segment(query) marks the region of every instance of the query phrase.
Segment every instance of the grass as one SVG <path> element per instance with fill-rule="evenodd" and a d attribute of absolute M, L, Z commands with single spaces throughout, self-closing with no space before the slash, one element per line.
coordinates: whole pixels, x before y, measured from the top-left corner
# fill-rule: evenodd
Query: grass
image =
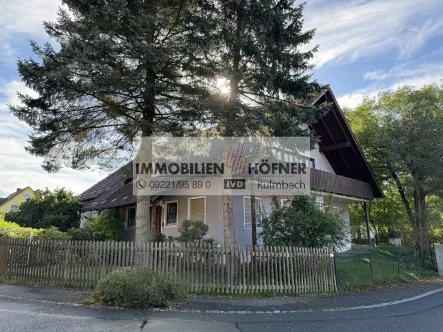
<path fill-rule="evenodd" d="M 362 253 L 341 253 L 336 255 L 336 262 L 337 284 L 340 291 L 353 291 L 383 285 L 415 281 L 429 277 L 437 276 L 436 271 L 424 269 L 418 266 L 416 258 L 413 251 L 406 248 L 398 249 L 389 248 L 381 248 L 377 249 L 371 253 L 366 252 Z M 371 273 L 371 262 L 372 264 L 372 276 Z"/>

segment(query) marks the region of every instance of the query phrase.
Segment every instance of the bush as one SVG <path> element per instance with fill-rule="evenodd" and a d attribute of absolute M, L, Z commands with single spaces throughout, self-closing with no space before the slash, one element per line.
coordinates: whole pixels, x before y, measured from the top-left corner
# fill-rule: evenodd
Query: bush
<path fill-rule="evenodd" d="M 154 242 L 166 242 L 167 240 L 167 236 L 165 234 L 161 233 L 158 233 L 154 236 L 153 241 Z"/>
<path fill-rule="evenodd" d="M 36 238 L 42 239 L 59 240 L 69 240 L 71 237 L 68 233 L 62 232 L 57 228 L 55 227 L 49 227 L 49 228 L 41 230 L 36 236 Z"/>
<path fill-rule="evenodd" d="M 121 240 L 124 222 L 123 216 L 119 213 L 115 211 L 108 210 L 104 210 L 95 218 L 91 220 L 83 227 L 86 230 L 75 232 L 75 235 L 84 236 L 87 241 L 89 236 L 88 233 L 92 234 L 92 240 L 101 241 L 110 240 L 115 241 L 119 241 Z"/>
<path fill-rule="evenodd" d="M 186 301 L 187 297 L 187 286 L 183 282 L 179 281 L 171 276 L 160 276 L 147 267 L 140 267 L 138 268 L 125 268 L 109 273 L 106 277 L 99 281 L 93 293 L 94 300 L 102 304 L 126 308 L 144 309 L 154 307 L 159 307 L 163 308 Z"/>
<path fill-rule="evenodd" d="M 73 228 L 69 229 L 67 233 L 69 234 L 72 240 L 85 240 L 90 241 L 94 239 L 93 234 L 87 227 L 82 227 L 80 228 Z"/>
<path fill-rule="evenodd" d="M 5 221 L 3 218 L 3 214 L 0 214 L 0 236 L 4 237 L 23 238 L 28 238 L 36 236 L 43 230 L 29 227 L 22 227 L 17 224 L 17 223 Z"/>
<path fill-rule="evenodd" d="M 16 223 L 21 226 L 37 228 L 48 228 L 52 226 L 56 227 L 62 231 L 66 232 L 70 227 L 78 227 L 80 219 L 79 217 L 80 205 L 78 198 L 70 191 L 63 188 L 58 188 L 53 191 L 46 189 L 43 191 L 36 191 L 34 196 L 21 204 L 18 211 L 6 213 L 5 220 Z"/>
<path fill-rule="evenodd" d="M 339 213 L 334 213 L 327 211 L 323 211 L 315 201 L 313 197 L 305 196 L 294 197 L 289 206 L 281 206 L 275 197 L 273 200 L 271 213 L 263 218 L 262 223 L 263 230 L 261 234 L 266 245 L 280 245 L 310 247 L 342 247 L 345 239 L 345 229 L 342 217 Z"/>
<path fill-rule="evenodd" d="M 208 231 L 209 227 L 204 222 L 198 221 L 184 220 L 178 230 L 181 235 L 176 238 L 180 242 L 201 242 L 204 237 Z"/>

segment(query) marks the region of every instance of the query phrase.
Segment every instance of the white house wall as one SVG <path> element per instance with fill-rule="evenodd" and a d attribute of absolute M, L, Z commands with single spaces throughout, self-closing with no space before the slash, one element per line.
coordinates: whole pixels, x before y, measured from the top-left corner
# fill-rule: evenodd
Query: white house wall
<path fill-rule="evenodd" d="M 206 223 L 209 227 L 208 234 L 204 237 L 214 239 L 215 243 L 221 244 L 224 242 L 223 231 L 222 204 L 222 196 L 206 196 Z M 162 233 L 168 236 L 179 236 L 178 229 L 183 221 L 184 220 L 188 219 L 188 198 L 192 198 L 194 196 L 165 196 L 162 201 L 164 205 L 167 201 L 178 201 L 178 220 L 177 225 L 171 225 L 163 226 Z"/>
<path fill-rule="evenodd" d="M 324 153 L 320 152 L 318 144 L 316 144 L 314 149 L 310 151 L 310 157 L 315 159 L 315 168 L 323 171 L 336 174 L 335 173 L 332 167 Z"/>

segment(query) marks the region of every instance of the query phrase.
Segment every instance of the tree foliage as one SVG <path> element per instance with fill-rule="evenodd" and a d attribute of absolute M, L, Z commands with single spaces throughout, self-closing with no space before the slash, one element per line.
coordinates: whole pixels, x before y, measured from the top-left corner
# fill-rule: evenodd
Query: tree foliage
<path fill-rule="evenodd" d="M 343 247 L 345 239 L 345 226 L 341 215 L 327 210 L 322 210 L 320 206 L 316 203 L 313 197 L 303 196 L 298 196 L 293 199 L 288 206 L 281 206 L 278 200 L 275 197 L 272 202 L 272 209 L 269 214 L 264 216 L 262 220 L 262 231 L 260 235 L 266 245 L 279 245 L 309 247 L 334 247 L 338 248 Z"/>
<path fill-rule="evenodd" d="M 21 226 L 37 228 L 49 228 L 53 226 L 64 232 L 70 228 L 79 226 L 80 216 L 79 214 L 80 206 L 78 199 L 72 192 L 63 188 L 58 188 L 53 191 L 46 189 L 43 191 L 36 191 L 34 196 L 20 205 L 18 211 L 6 213 L 4 220 L 14 222 Z"/>
<path fill-rule="evenodd" d="M 364 150 L 380 181 L 384 182 L 386 186 L 394 186 L 408 218 L 409 224 L 413 231 L 413 238 L 420 251 L 422 262 L 431 240 L 429 213 L 427 206 L 428 197 L 435 195 L 439 196 L 443 195 L 441 179 L 443 175 L 443 161 L 441 157 L 443 153 L 443 86 L 435 84 L 426 86 L 419 90 L 409 86 L 400 87 L 397 91 L 380 93 L 376 98 L 365 99 L 362 104 L 353 111 L 346 111 L 352 128 Z"/>
<path fill-rule="evenodd" d="M 292 0 L 237 1 L 203 0 L 196 1 L 172 0 L 147 1 L 143 0 L 63 0 L 66 9 L 60 9 L 56 22 L 44 22 L 44 27 L 52 42 L 41 46 L 32 40 L 31 45 L 36 59 L 19 60 L 18 68 L 22 81 L 37 93 L 36 97 L 19 94 L 21 105 L 10 106 L 12 113 L 31 127 L 33 131 L 29 138 L 28 152 L 44 158 L 43 168 L 54 172 L 64 166 L 79 169 L 96 166 L 112 168 L 133 157 L 139 148 L 141 136 L 177 136 L 196 135 L 203 128 L 213 124 L 225 136 L 263 135 L 268 136 L 314 136 L 308 127 L 299 125 L 314 122 L 325 111 L 325 107 L 314 107 L 309 104 L 320 92 L 323 87 L 311 79 L 312 67 L 309 63 L 317 48 L 305 51 L 301 48 L 312 40 L 314 30 L 303 31 L 303 6 Z M 143 242 L 150 239 L 149 197 L 137 197 L 136 239 Z M 232 227 L 232 204 L 227 201 L 225 216 L 231 216 L 228 227 Z M 224 79 L 229 88 L 229 93 L 222 92 L 216 84 Z"/>

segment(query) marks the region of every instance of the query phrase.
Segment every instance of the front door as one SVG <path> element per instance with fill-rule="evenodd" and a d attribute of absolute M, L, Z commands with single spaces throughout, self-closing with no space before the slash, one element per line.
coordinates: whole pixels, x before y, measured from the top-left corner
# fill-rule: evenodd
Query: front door
<path fill-rule="evenodd" d="M 156 205 L 155 216 L 153 213 L 152 206 L 150 207 L 151 223 L 151 234 L 153 238 L 154 236 L 155 238 L 156 234 L 161 233 L 162 229 L 162 206 L 158 205 Z"/>

